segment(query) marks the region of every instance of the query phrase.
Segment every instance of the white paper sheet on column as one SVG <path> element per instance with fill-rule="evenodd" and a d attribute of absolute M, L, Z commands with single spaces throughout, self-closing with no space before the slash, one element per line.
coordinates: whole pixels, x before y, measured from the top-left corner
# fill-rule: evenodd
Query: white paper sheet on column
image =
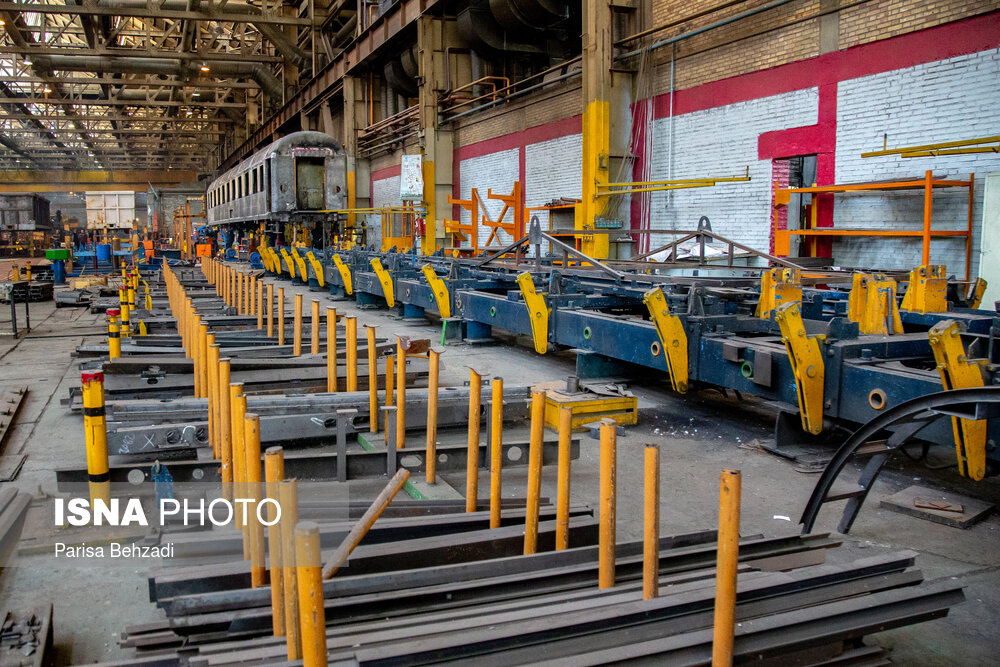
<path fill-rule="evenodd" d="M 421 155 L 404 155 L 401 157 L 400 182 L 400 198 L 404 201 L 423 201 L 424 184 L 422 172 Z"/>

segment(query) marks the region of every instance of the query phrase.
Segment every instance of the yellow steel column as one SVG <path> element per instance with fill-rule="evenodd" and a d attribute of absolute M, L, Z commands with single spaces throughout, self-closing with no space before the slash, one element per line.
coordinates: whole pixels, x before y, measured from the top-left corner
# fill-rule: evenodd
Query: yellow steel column
<path fill-rule="evenodd" d="M 660 489 L 660 449 L 658 444 L 647 444 L 645 448 L 644 463 L 645 482 L 644 487 L 644 522 L 643 599 L 650 599 L 658 597 L 659 591 L 659 511 Z"/>
<path fill-rule="evenodd" d="M 199 365 L 198 369 L 200 385 L 200 392 L 199 397 L 204 398 L 208 398 L 209 394 L 208 379 L 208 334 L 207 315 L 205 319 L 199 318 L 198 340 L 199 350 Z"/>
<path fill-rule="evenodd" d="M 244 443 L 247 497 L 252 501 L 248 507 L 249 521 L 251 576 L 252 587 L 256 588 L 266 584 L 265 549 L 264 543 L 263 526 L 258 519 L 259 503 L 261 496 L 261 450 L 259 416 L 248 412 L 244 417 Z"/>
<path fill-rule="evenodd" d="M 301 659 L 302 655 L 298 605 L 298 590 L 296 574 L 296 561 L 294 532 L 295 526 L 298 522 L 298 506 L 297 483 L 295 479 L 281 481 L 278 485 L 279 504 L 283 513 L 279 525 L 281 538 L 282 578 L 284 585 L 284 626 L 286 635 L 286 656 L 289 661 Z"/>
<path fill-rule="evenodd" d="M 560 407 L 558 425 L 559 431 L 557 477 L 557 517 L 555 543 L 556 550 L 563 550 L 569 547 L 569 517 L 571 466 L 572 411 L 569 407 Z"/>
<path fill-rule="evenodd" d="M 320 330 L 321 326 L 320 315 L 320 303 L 318 299 L 311 300 L 311 336 L 310 340 L 311 346 L 310 350 L 311 354 L 319 354 L 320 342 Z"/>
<path fill-rule="evenodd" d="M 220 453 L 220 472 L 224 499 L 232 500 L 232 490 L 233 473 L 232 466 L 232 437 L 230 392 L 231 392 L 231 363 L 229 358 L 220 358 L 218 367 L 219 407 Z"/>
<path fill-rule="evenodd" d="M 544 433 L 544 416 L 546 393 L 542 390 L 533 390 L 532 395 L 530 421 L 530 437 L 528 459 L 528 471 L 524 551 L 524 555 L 536 553 L 537 549 L 542 465 L 542 452 Z"/>
<path fill-rule="evenodd" d="M 87 463 L 90 502 L 93 509 L 96 500 L 101 500 L 107 507 L 110 503 L 110 474 L 107 444 L 107 438 L 103 382 L 105 376 L 100 372 L 86 372 L 81 375 Z"/>
<path fill-rule="evenodd" d="M 429 361 L 427 423 L 426 431 L 425 476 L 427 484 L 436 484 L 436 467 L 437 459 L 436 448 L 438 413 L 438 408 L 440 353 L 430 348 L 428 353 Z"/>
<path fill-rule="evenodd" d="M 328 307 L 326 311 L 327 343 L 327 393 L 333 393 L 338 391 L 338 377 L 337 379 L 338 365 L 337 326 L 337 313 L 335 308 Z"/>
<path fill-rule="evenodd" d="M 285 302 L 284 297 L 284 287 L 279 287 L 277 291 L 277 300 L 276 307 L 278 315 L 278 345 L 282 347 L 285 343 L 285 319 L 284 306 Z"/>
<path fill-rule="evenodd" d="M 324 667 L 327 663 L 325 616 L 321 565 L 320 528 L 315 522 L 299 522 L 295 530 L 295 550 L 298 590 L 300 624 L 302 640 L 302 657 L 304 667 Z"/>
<path fill-rule="evenodd" d="M 502 451 L 503 429 L 503 381 L 502 377 L 495 377 L 492 382 L 491 411 L 490 464 L 491 475 L 490 486 L 490 528 L 499 528 L 501 521 L 502 483 Z"/>
<path fill-rule="evenodd" d="M 358 356 L 357 337 L 357 321 L 355 317 L 346 317 L 346 328 L 347 336 L 346 347 L 347 363 L 346 390 L 350 392 L 357 391 L 358 384 L 357 371 Z"/>
<path fill-rule="evenodd" d="M 375 330 L 374 326 L 366 325 L 368 361 L 369 407 L 370 416 L 369 425 L 369 432 L 374 433 L 378 432 L 378 385 L 377 350 Z"/>
<path fill-rule="evenodd" d="M 387 355 L 385 362 L 385 387 L 384 392 L 385 400 L 384 404 L 386 408 L 394 405 L 394 400 L 393 396 L 394 392 L 394 355 Z M 390 417 L 387 411 L 384 426 L 387 433 L 389 427 L 389 421 Z M 395 421 L 395 415 L 391 418 Z"/>
<path fill-rule="evenodd" d="M 297 357 L 302 355 L 302 307 L 303 297 L 301 293 L 296 293 L 294 297 L 293 322 L 293 356 Z"/>
<path fill-rule="evenodd" d="M 220 419 L 219 413 L 220 407 L 219 393 L 220 393 L 219 377 L 220 345 L 214 342 L 215 334 L 208 334 L 209 345 L 208 350 L 208 384 L 209 390 L 208 394 L 209 440 L 215 461 L 221 459 L 221 432 L 219 423 Z"/>
<path fill-rule="evenodd" d="M 468 418 L 467 461 L 466 496 L 466 512 L 475 512 L 478 500 L 478 489 L 480 429 L 481 394 L 482 376 L 470 367 Z M 402 397 L 402 390 L 398 395 Z"/>
<path fill-rule="evenodd" d="M 716 667 L 733 664 L 734 631 L 739 541 L 741 474 L 738 470 L 724 469 L 720 476 L 720 494 L 719 517 L 713 647 L 712 665 Z"/>
<path fill-rule="evenodd" d="M 600 495 L 599 518 L 599 589 L 609 588 L 615 586 L 616 517 L 616 454 L 617 440 L 616 423 L 612 418 L 601 419 L 600 434 L 600 472 L 599 491 Z"/>
<path fill-rule="evenodd" d="M 397 385 L 396 389 L 397 395 L 396 429 L 395 432 L 397 450 L 405 449 L 406 411 L 405 413 L 406 399 L 406 354 L 401 341 L 397 336 L 397 355 L 396 359 Z"/>
<path fill-rule="evenodd" d="M 266 311 L 267 331 L 267 335 L 269 338 L 274 336 L 274 322 L 273 317 L 274 303 L 274 289 L 272 283 L 268 283 L 266 287 Z"/>
<path fill-rule="evenodd" d="M 264 308 L 264 292 L 265 290 L 264 283 L 261 279 L 257 284 L 256 312 L 257 314 L 257 330 L 263 330 L 264 326 L 263 318 Z"/>
<path fill-rule="evenodd" d="M 107 314 L 109 333 L 108 332 L 109 355 L 109 359 L 117 359 L 121 357 L 121 346 L 119 321 L 120 309 L 108 309 L 106 313 Z"/>
<path fill-rule="evenodd" d="M 272 502 L 268 502 L 268 515 L 267 520 L 270 524 L 267 529 L 269 570 L 270 578 L 273 635 L 277 637 L 285 635 L 283 602 L 284 594 L 284 583 L 281 564 L 281 543 L 280 528 L 277 522 L 280 521 L 280 502 L 278 498 L 278 483 L 284 479 L 284 462 L 283 447 L 277 446 L 267 448 L 264 455 L 266 492 L 265 497 L 276 502 L 277 506 Z"/>

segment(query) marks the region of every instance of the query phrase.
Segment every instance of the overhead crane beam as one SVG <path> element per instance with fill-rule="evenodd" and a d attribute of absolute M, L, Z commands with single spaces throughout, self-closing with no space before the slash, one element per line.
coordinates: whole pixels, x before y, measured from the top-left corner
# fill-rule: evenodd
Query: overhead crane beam
<path fill-rule="evenodd" d="M 28 171 L 3 171 L 3 181 L 0 185 L 0 193 L 23 192 L 57 192 L 103 190 L 123 190 L 146 191 L 152 186 L 161 187 L 174 187 L 197 180 L 197 171 L 180 170 L 130 171 L 51 171 L 32 170 Z"/>
<path fill-rule="evenodd" d="M 210 7 L 204 10 L 173 10 L 141 5 L 129 7 L 119 3 L 112 7 L 104 7 L 96 5 L 66 5 L 38 3 L 0 2 L 0 11 L 20 12 L 25 11 L 43 14 L 58 14 L 80 16 L 117 16 L 141 18 L 185 20 L 285 25 L 309 27 L 314 23 L 311 19 L 267 13 L 257 13 L 248 10 L 258 8 L 245 3 L 226 3 L 226 7 L 241 6 L 244 11 L 233 11 L 215 10 Z"/>

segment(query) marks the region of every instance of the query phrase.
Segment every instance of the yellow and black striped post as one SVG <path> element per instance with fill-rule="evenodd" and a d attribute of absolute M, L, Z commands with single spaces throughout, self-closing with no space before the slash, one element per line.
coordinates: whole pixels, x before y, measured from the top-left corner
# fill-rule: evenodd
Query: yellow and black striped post
<path fill-rule="evenodd" d="M 130 285 L 126 293 L 128 301 L 128 309 L 130 318 L 136 309 L 135 304 L 135 296 L 136 292 L 134 288 Z M 130 324 L 129 336 L 133 335 L 132 329 Z M 135 331 L 138 332 L 138 327 Z"/>
<path fill-rule="evenodd" d="M 96 500 L 101 499 L 106 505 L 110 505 L 110 477 L 105 414 L 104 389 L 104 375 L 100 372 L 86 372 L 81 374 L 82 384 L 83 408 L 85 428 L 87 466 L 91 507 L 93 508 Z"/>
<path fill-rule="evenodd" d="M 119 319 L 120 309 L 108 309 L 106 312 L 108 320 L 109 334 L 108 332 L 109 355 L 109 359 L 116 359 L 121 357 L 121 348 Z"/>
<path fill-rule="evenodd" d="M 128 302 L 127 289 L 119 289 L 119 297 L 121 317 L 120 334 L 121 337 L 126 338 L 130 337 L 131 333 L 130 322 L 130 315 Z"/>

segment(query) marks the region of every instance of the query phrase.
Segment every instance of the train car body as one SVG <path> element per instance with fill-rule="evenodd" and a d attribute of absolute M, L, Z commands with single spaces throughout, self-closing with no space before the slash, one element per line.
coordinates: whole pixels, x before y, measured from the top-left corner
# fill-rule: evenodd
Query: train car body
<path fill-rule="evenodd" d="M 2 194 L 0 198 L 0 230 L 7 231 L 50 231 L 52 226 L 50 220 L 50 200 L 36 194 Z"/>
<path fill-rule="evenodd" d="M 329 211 L 347 208 L 346 156 L 340 143 L 328 134 L 312 131 L 303 131 L 290 134 L 279 139 L 238 164 L 211 183 L 206 194 L 208 205 L 208 224 L 215 225 L 264 222 L 267 231 L 277 231 L 282 224 L 297 223 L 309 227 L 326 223 L 337 223 L 341 217 Z"/>

